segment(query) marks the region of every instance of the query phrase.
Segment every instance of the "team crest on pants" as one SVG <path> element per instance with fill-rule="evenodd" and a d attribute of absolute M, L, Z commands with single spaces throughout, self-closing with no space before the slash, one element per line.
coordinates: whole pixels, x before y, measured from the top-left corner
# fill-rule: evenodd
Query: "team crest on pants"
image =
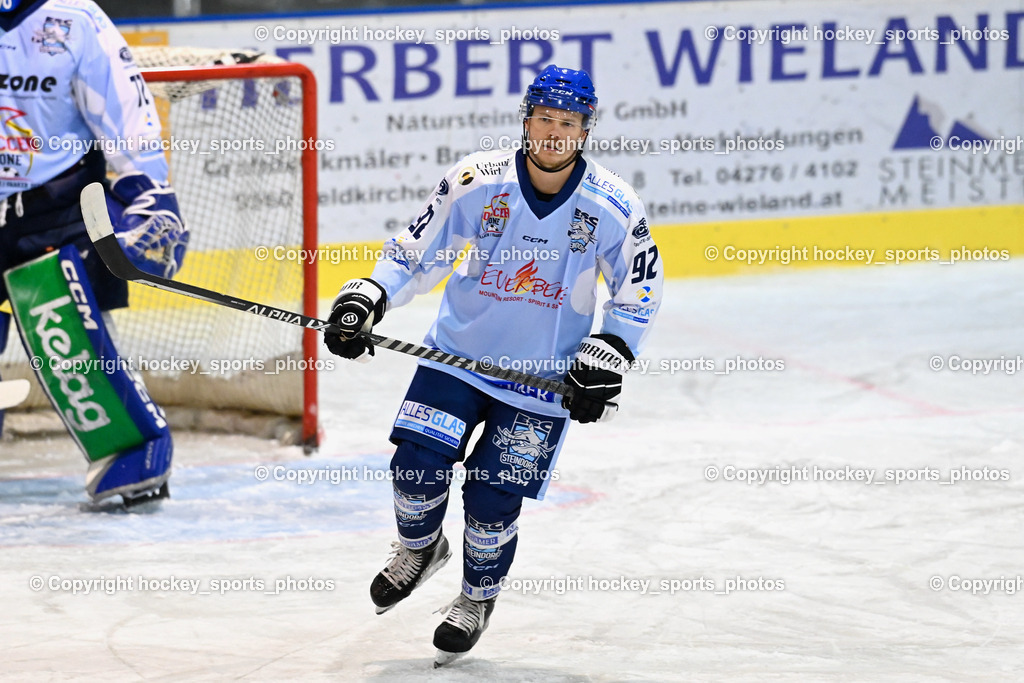
<path fill-rule="evenodd" d="M 550 456 L 555 447 L 547 443 L 553 427 L 553 422 L 533 418 L 518 412 L 511 429 L 497 428 L 498 435 L 492 438 L 495 445 L 506 450 L 499 456 L 499 462 L 510 467 L 499 474 L 501 478 L 526 484 L 537 479 L 537 472 L 543 461 Z"/>

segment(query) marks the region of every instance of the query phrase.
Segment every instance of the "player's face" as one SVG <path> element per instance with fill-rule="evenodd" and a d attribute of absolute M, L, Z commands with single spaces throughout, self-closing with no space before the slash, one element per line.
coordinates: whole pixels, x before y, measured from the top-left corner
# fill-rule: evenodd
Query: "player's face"
<path fill-rule="evenodd" d="M 582 129 L 583 114 L 564 110 L 538 106 L 534 108 L 532 114 L 525 122 L 531 156 L 542 167 L 556 168 L 564 164 L 580 150 L 587 133 Z"/>

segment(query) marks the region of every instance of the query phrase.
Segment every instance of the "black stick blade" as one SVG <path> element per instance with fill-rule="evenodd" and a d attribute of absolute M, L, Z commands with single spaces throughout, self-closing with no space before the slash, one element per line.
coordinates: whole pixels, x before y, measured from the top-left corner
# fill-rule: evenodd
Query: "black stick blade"
<path fill-rule="evenodd" d="M 100 183 L 91 183 L 84 188 L 81 194 L 81 207 L 88 234 L 101 258 L 110 271 L 117 277 L 126 280 L 136 280 L 145 274 L 133 265 L 124 253 L 114 234 L 107 207 L 104 188 Z"/>

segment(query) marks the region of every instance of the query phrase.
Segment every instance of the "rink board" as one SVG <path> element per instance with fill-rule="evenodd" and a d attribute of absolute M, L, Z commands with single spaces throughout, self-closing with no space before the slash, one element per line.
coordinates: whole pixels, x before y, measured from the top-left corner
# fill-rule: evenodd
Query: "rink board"
<path fill-rule="evenodd" d="M 916 243 L 918 226 L 902 217 L 919 211 L 1024 206 L 1024 134 L 1019 113 L 1024 107 L 1024 13 L 1016 0 L 981 0 L 968 7 L 954 0 L 898 5 L 881 0 L 850 3 L 734 1 L 730 2 L 589 3 L 261 16 L 121 24 L 121 31 L 164 40 L 172 46 L 256 48 L 309 66 L 318 80 L 319 231 L 322 244 L 379 243 L 407 227 L 446 170 L 472 151 L 514 148 L 521 132 L 517 111 L 525 87 L 546 63 L 591 71 L 599 98 L 599 120 L 584 154 L 614 171 L 643 197 L 651 227 L 729 230 L 732 222 L 769 221 L 783 231 L 792 229 L 792 218 L 821 220 L 826 234 L 845 227 L 841 216 L 887 214 L 907 230 L 906 241 Z M 1000 234 L 984 214 L 960 214 L 954 219 L 984 247 L 978 228 Z M 682 258 L 679 272 L 716 271 Z M 208 173 L 224 172 L 217 153 L 211 153 Z M 245 107 L 223 97 L 217 107 Z M 529 33 L 503 39 L 513 26 Z M 787 235 L 762 234 L 767 244 Z M 851 242 L 860 235 L 851 225 Z"/>

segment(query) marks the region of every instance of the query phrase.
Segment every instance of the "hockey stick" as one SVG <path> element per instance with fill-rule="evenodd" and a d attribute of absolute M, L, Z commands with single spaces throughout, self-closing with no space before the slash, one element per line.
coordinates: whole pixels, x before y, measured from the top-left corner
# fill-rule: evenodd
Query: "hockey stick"
<path fill-rule="evenodd" d="M 336 326 L 324 320 L 219 293 L 192 285 L 155 276 L 138 269 L 125 255 L 114 234 L 107 208 L 103 186 L 99 183 L 92 183 L 83 189 L 81 196 L 82 211 L 89 236 L 102 260 L 111 272 L 119 278 L 144 284 L 163 290 L 187 296 L 211 303 L 322 332 L 340 332 Z M 361 331 L 359 335 L 376 346 L 433 361 L 479 374 L 568 397 L 572 397 L 573 387 L 560 381 L 538 377 L 507 368 L 502 368 L 423 346 Z"/>
<path fill-rule="evenodd" d="M 29 393 L 30 385 L 28 381 L 24 379 L 16 379 L 12 380 L 0 381 L 0 410 L 2 410 L 16 406 L 26 399 Z"/>

